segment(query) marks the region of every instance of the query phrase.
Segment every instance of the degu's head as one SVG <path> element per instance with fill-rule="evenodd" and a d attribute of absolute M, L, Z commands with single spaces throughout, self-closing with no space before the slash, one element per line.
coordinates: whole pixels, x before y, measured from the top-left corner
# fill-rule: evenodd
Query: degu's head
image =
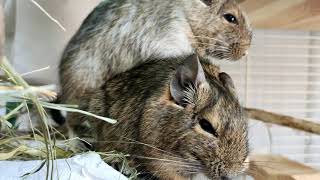
<path fill-rule="evenodd" d="M 189 7 L 192 7 L 188 10 L 186 9 L 193 36 L 192 41 L 193 46 L 201 56 L 210 59 L 212 58 L 217 59 L 238 60 L 247 54 L 248 48 L 250 47 L 252 36 L 252 30 L 248 19 L 237 3 L 233 0 L 193 0 Z"/>

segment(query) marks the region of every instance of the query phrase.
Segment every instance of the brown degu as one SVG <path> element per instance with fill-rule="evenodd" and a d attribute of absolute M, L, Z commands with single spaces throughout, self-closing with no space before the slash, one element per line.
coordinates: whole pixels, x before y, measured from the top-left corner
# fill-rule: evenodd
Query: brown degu
<path fill-rule="evenodd" d="M 84 21 L 78 31 L 70 41 L 64 51 L 60 65 L 61 99 L 64 103 L 69 103 L 76 104 L 85 91 L 94 89 L 101 86 L 105 80 L 117 74 L 125 71 L 151 58 L 159 59 L 168 58 L 172 58 L 190 55 L 196 51 L 200 56 L 210 60 L 218 59 L 237 60 L 245 55 L 251 41 L 251 29 L 248 21 L 235 0 L 105 0 L 100 3 L 89 15 Z"/>
<path fill-rule="evenodd" d="M 203 60 L 199 61 L 197 55 L 192 55 L 186 58 L 154 60 L 149 61 L 130 70 L 119 74 L 107 81 L 105 86 L 91 94 L 88 99 L 82 98 L 81 109 L 118 120 L 114 125 L 99 121 L 95 119 L 89 119 L 95 127 L 96 137 L 95 150 L 102 152 L 117 151 L 128 154 L 133 166 L 137 168 L 140 173 L 164 180 L 187 179 L 200 174 L 204 174 L 211 179 L 227 179 L 238 175 L 244 171 L 248 165 L 245 161 L 248 155 L 247 120 L 237 98 L 232 80 L 226 73 L 220 72 L 218 67 Z M 89 117 L 79 115 L 81 120 Z"/>

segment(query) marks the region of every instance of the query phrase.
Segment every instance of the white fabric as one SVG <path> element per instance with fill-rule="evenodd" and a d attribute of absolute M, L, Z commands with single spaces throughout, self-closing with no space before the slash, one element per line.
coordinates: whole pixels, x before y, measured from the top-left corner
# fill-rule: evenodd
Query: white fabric
<path fill-rule="evenodd" d="M 78 155 L 68 159 L 63 159 L 55 160 L 55 164 L 53 178 L 55 180 L 118 180 L 127 180 L 127 178 L 102 161 L 99 155 L 93 152 L 89 152 L 89 153 Z M 1 173 L 0 180 L 20 180 L 23 175 L 31 172 L 38 168 L 43 161 L 0 161 L 0 171 Z M 46 167 L 44 166 L 41 170 L 32 175 L 26 176 L 25 180 L 41 180 L 45 179 L 46 175 Z"/>

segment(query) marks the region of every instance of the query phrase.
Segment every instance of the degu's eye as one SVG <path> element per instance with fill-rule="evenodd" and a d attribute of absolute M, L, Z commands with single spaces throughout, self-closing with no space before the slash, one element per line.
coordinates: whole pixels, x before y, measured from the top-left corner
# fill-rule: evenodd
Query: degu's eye
<path fill-rule="evenodd" d="M 200 119 L 199 122 L 199 124 L 203 130 L 215 136 L 216 137 L 218 137 L 218 135 L 215 129 L 208 120 L 204 119 Z"/>
<path fill-rule="evenodd" d="M 229 13 L 227 13 L 223 15 L 224 19 L 228 21 L 229 23 L 238 24 L 238 22 L 237 18 L 233 15 Z"/>

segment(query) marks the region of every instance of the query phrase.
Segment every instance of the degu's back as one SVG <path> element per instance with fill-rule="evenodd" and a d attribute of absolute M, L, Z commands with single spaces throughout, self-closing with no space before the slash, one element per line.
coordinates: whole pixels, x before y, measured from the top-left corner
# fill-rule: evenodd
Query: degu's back
<path fill-rule="evenodd" d="M 189 55 L 196 51 L 203 57 L 213 60 L 216 59 L 239 60 L 246 53 L 251 41 L 251 29 L 247 19 L 237 4 L 234 0 L 116 0 L 106 0 L 96 7 L 85 20 L 78 31 L 71 40 L 64 51 L 60 64 L 61 99 L 65 103 L 69 103 L 76 104 L 85 91 L 94 89 L 101 86 L 105 80 L 117 74 L 132 68 L 143 62 L 151 57 L 159 59 L 168 58 L 172 58 Z"/>
<path fill-rule="evenodd" d="M 232 80 L 226 73 L 220 72 L 219 68 L 203 60 L 199 61 L 197 55 L 192 55 L 186 58 L 154 60 L 149 61 L 126 72 L 117 75 L 109 80 L 104 87 L 92 93 L 89 99 L 83 99 L 82 108 L 98 114 L 118 120 L 118 124 L 112 125 L 101 122 L 97 123 L 95 131 L 97 135 L 96 150 L 106 152 L 116 150 L 128 154 L 132 163 L 139 171 L 164 180 L 179 178 L 186 179 L 198 174 L 202 173 L 212 179 L 216 179 L 232 177 L 237 175 L 245 170 L 245 161 L 248 155 L 247 122 L 236 95 Z M 92 119 L 93 123 L 98 121 Z"/>

